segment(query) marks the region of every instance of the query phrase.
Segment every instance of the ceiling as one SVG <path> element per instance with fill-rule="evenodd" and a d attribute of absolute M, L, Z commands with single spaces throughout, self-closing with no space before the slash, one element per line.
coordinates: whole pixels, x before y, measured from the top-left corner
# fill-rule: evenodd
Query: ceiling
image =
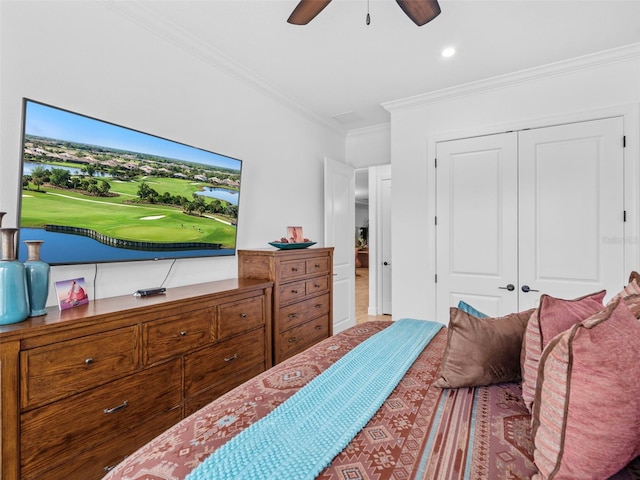
<path fill-rule="evenodd" d="M 123 13 L 200 58 L 277 98 L 345 132 L 388 123 L 390 114 L 380 104 L 634 43 L 640 42 L 640 0 L 439 0 L 442 12 L 436 19 L 420 28 L 412 23 L 393 0 L 334 0 L 307 26 L 290 25 L 286 21 L 298 0 L 102 0 L 103 4 Z M 443 58 L 440 51 L 447 46 L 455 46 L 457 54 L 450 58 Z M 371 25 L 364 24 L 368 7 L 371 15 Z"/>

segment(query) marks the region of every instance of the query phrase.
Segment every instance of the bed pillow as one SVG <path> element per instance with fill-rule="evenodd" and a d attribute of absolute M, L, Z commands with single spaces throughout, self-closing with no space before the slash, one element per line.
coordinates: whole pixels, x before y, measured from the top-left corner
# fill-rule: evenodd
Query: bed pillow
<path fill-rule="evenodd" d="M 623 290 L 616 294 L 610 301 L 612 302 L 619 298 L 624 298 L 629 296 L 636 295 L 640 294 L 640 286 L 637 279 L 632 276 L 637 272 L 632 272 L 629 282 L 623 289 Z"/>
<path fill-rule="evenodd" d="M 636 318 L 640 318 L 640 295 L 630 295 L 622 298 L 630 311 Z"/>
<path fill-rule="evenodd" d="M 630 283 L 634 280 L 636 280 L 636 282 L 640 282 L 640 273 L 639 273 L 636 271 L 632 271 L 629 276 L 629 283 Z M 639 284 L 640 286 L 640 283 L 638 283 Z"/>
<path fill-rule="evenodd" d="M 521 379 L 520 360 L 521 343 L 528 320 L 533 310 L 508 315 L 496 318 L 479 318 L 457 308 L 451 308 L 446 349 L 442 360 L 439 377 L 433 384 L 441 388 L 454 388 L 487 385 Z"/>
<path fill-rule="evenodd" d="M 541 360 L 532 421 L 532 435 L 534 446 L 534 460 L 540 475 L 532 477 L 538 480 L 557 479 L 607 479 L 623 468 L 640 453 L 640 323 L 629 310 L 624 300 L 618 299 L 599 312 L 554 338 L 544 351 Z"/>
<path fill-rule="evenodd" d="M 469 304 L 461 300 L 460 300 L 457 306 L 458 309 L 470 314 L 478 318 L 486 318 L 489 316 L 479 311 Z M 639 292 L 636 293 L 640 293 L 640 290 Z"/>
<path fill-rule="evenodd" d="M 558 334 L 592 315 L 603 308 L 602 301 L 607 291 L 601 291 L 572 300 L 559 299 L 545 294 L 541 295 L 538 309 L 531 316 L 526 329 L 522 345 L 521 360 L 523 401 L 531 414 L 535 395 L 539 361 L 545 346 Z"/>

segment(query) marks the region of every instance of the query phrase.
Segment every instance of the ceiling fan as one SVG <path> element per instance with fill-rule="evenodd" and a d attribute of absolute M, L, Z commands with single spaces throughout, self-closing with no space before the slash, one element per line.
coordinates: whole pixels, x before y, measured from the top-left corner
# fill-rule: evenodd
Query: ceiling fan
<path fill-rule="evenodd" d="M 436 0 L 395 0 L 409 18 L 419 26 L 426 24 L 440 14 L 441 10 Z M 288 19 L 288 23 L 299 25 L 306 25 L 314 18 L 329 4 L 331 0 L 300 0 Z"/>

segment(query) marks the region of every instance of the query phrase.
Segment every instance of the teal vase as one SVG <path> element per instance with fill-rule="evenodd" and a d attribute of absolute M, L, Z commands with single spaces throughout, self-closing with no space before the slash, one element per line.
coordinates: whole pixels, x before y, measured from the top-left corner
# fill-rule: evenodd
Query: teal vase
<path fill-rule="evenodd" d="M 0 232 L 2 244 L 2 254 L 0 262 L 0 325 L 16 323 L 24 320 L 29 316 L 30 312 L 26 275 L 26 271 L 24 265 L 16 259 L 15 250 L 15 240 L 16 228 L 0 228 Z"/>
<path fill-rule="evenodd" d="M 49 264 L 41 260 L 40 255 L 40 250 L 43 240 L 28 240 L 24 241 L 28 250 L 28 257 L 24 264 L 26 271 L 26 276 L 30 309 L 30 317 L 45 315 L 47 312 L 45 308 L 49 289 L 49 280 L 50 268 Z"/>

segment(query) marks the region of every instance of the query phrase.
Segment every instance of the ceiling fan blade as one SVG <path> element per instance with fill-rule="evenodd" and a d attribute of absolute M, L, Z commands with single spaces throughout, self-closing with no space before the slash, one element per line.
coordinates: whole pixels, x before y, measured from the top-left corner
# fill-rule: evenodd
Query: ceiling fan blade
<path fill-rule="evenodd" d="M 396 0 L 398 4 L 410 19 L 419 26 L 422 26 L 432 20 L 441 13 L 440 6 L 436 0 Z"/>
<path fill-rule="evenodd" d="M 299 25 L 306 25 L 316 16 L 329 4 L 331 0 L 301 0 L 291 14 L 287 21 L 289 23 Z"/>

